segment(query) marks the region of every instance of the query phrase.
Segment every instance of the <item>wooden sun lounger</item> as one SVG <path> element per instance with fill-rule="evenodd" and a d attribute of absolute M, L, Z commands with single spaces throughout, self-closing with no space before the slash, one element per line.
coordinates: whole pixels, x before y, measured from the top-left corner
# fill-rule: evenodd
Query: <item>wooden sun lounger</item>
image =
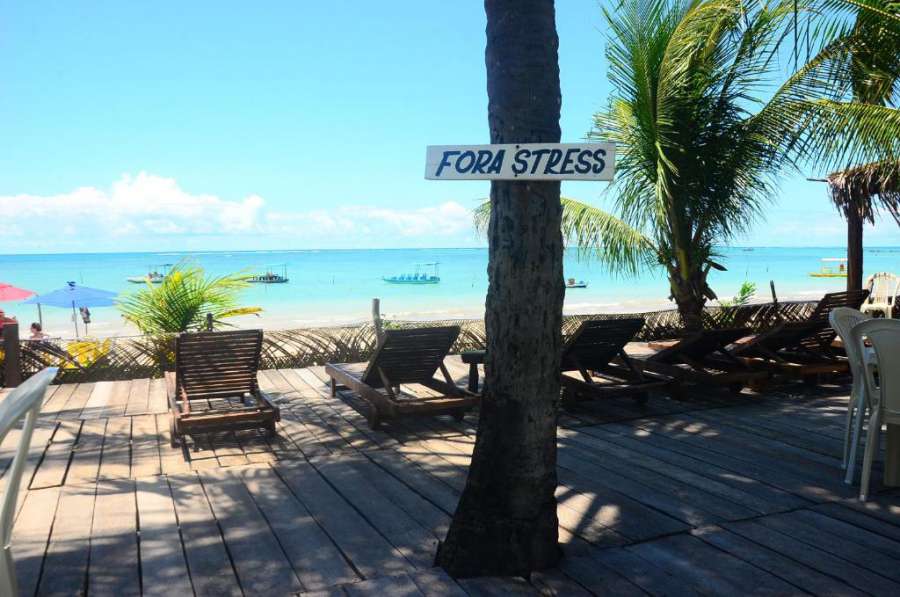
<path fill-rule="evenodd" d="M 731 355 L 756 368 L 768 368 L 796 378 L 812 381 L 822 374 L 836 374 L 849 372 L 849 365 L 839 350 L 832 346 L 837 334 L 830 326 L 828 316 L 837 307 L 859 308 L 868 294 L 868 290 L 828 293 L 820 300 L 812 314 L 805 321 L 782 323 L 767 331 L 752 337 L 746 342 L 739 343 L 729 351 Z"/>
<path fill-rule="evenodd" d="M 183 333 L 176 339 L 175 371 L 165 373 L 167 393 L 170 409 L 170 425 L 173 447 L 177 445 L 178 439 L 185 435 L 233 430 L 265 428 L 271 433 L 275 433 L 275 422 L 281 419 L 279 410 L 259 388 L 257 378 L 262 342 L 262 330 L 241 330 L 239 331 Z"/>
<path fill-rule="evenodd" d="M 648 391 L 671 386 L 674 381 L 645 373 L 626 353 L 624 348 L 644 325 L 644 318 L 596 320 L 584 321 L 564 346 L 561 362 L 561 381 L 563 388 L 563 405 L 570 405 L 578 400 L 629 396 L 641 403 L 648 401 Z M 577 372 L 580 378 L 567 374 L 567 372 Z"/>
<path fill-rule="evenodd" d="M 460 331 L 458 326 L 394 330 L 387 330 L 368 363 L 326 364 L 325 371 L 331 378 L 332 396 L 342 386 L 358 394 L 369 405 L 368 422 L 373 429 L 377 429 L 383 420 L 410 415 L 452 414 L 459 419 L 479 401 L 478 396 L 457 386 L 443 363 Z M 414 397 L 401 391 L 401 385 L 418 384 L 438 393 L 433 397 Z M 443 380 L 436 379 L 435 374 L 440 369 Z"/>
<path fill-rule="evenodd" d="M 664 348 L 639 363 L 644 369 L 663 374 L 684 382 L 690 382 L 708 385 L 727 386 L 738 393 L 745 385 L 758 386 L 765 383 L 771 374 L 767 371 L 754 369 L 728 351 L 728 347 L 740 339 L 752 334 L 749 328 L 730 328 L 715 330 L 705 330 L 691 334 Z"/>

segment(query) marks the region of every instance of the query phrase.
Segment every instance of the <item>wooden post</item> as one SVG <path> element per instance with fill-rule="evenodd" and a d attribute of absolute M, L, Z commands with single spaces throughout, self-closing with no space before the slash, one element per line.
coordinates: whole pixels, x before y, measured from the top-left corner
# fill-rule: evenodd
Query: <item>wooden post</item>
<path fill-rule="evenodd" d="M 3 361 L 5 386 L 10 387 L 18 386 L 22 381 L 21 355 L 20 348 L 18 323 L 5 324 L 2 329 L 2 341 L 4 353 L 4 363 Z"/>
<path fill-rule="evenodd" d="M 207 313 L 206 318 L 206 331 L 210 331 L 209 332 L 213 331 L 213 316 L 211 313 Z"/>
<path fill-rule="evenodd" d="M 380 312 L 380 298 L 372 298 L 372 316 L 377 340 L 380 342 L 383 336 L 383 321 Z"/>
<path fill-rule="evenodd" d="M 860 213 L 859 207 L 855 205 L 849 205 L 846 210 L 848 231 L 847 242 L 847 291 L 861 290 L 863 281 L 863 219 Z"/>

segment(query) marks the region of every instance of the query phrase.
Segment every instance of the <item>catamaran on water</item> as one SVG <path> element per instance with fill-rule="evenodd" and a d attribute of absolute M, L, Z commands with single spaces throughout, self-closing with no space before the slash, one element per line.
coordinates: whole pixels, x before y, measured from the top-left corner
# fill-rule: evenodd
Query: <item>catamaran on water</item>
<path fill-rule="evenodd" d="M 847 278 L 847 258 L 823 258 L 821 269 L 816 272 L 811 272 L 808 274 L 812 277 L 835 278 Z"/>
<path fill-rule="evenodd" d="M 172 264 L 163 264 L 156 266 L 149 266 L 149 270 L 147 274 L 143 276 L 134 276 L 126 278 L 128 282 L 138 284 L 144 283 L 159 284 L 163 281 L 168 274 L 168 270 L 172 267 Z M 162 272 L 158 271 L 162 268 Z"/>
<path fill-rule="evenodd" d="M 414 273 L 408 274 L 402 274 L 398 276 L 384 277 L 382 278 L 385 282 L 393 284 L 406 284 L 413 285 L 436 284 L 440 282 L 440 278 L 438 274 L 438 262 L 428 263 L 416 264 Z"/>

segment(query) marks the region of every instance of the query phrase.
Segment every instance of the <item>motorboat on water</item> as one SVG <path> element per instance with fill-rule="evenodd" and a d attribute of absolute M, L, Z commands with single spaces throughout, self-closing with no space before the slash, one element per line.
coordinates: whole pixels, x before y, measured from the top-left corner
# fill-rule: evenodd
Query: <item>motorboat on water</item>
<path fill-rule="evenodd" d="M 272 284 L 280 284 L 289 282 L 286 271 L 286 263 L 278 266 L 272 266 L 266 269 L 265 273 L 254 275 L 246 280 L 251 283 Z M 274 270 L 277 267 L 281 267 L 281 273 L 275 273 Z"/>
<path fill-rule="evenodd" d="M 440 282 L 440 278 L 438 274 L 438 270 L 439 262 L 430 263 L 416 264 L 414 273 L 388 277 L 382 277 L 383 281 L 393 284 L 422 285 L 429 284 L 436 284 Z"/>
<path fill-rule="evenodd" d="M 588 288 L 588 283 L 582 280 L 578 280 L 577 282 L 575 278 L 568 278 L 564 287 L 569 288 Z"/>

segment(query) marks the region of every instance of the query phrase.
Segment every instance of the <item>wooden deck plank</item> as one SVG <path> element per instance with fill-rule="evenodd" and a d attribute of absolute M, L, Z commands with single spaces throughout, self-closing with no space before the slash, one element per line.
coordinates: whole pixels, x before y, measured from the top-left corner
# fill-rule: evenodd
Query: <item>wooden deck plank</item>
<path fill-rule="evenodd" d="M 402 573 L 401 575 L 387 576 L 365 581 L 350 585 L 345 586 L 344 589 L 349 597 L 380 597 L 384 595 L 389 595 L 399 597 L 421 597 L 424 595 L 408 575 Z"/>
<path fill-rule="evenodd" d="M 136 478 L 161 474 L 161 467 L 159 439 L 155 415 L 151 414 L 143 414 L 132 417 L 132 455 L 131 476 Z"/>
<path fill-rule="evenodd" d="M 45 489 L 28 491 L 14 527 L 11 542 L 11 547 L 15 564 L 15 570 L 21 595 L 34 595 L 47 548 L 60 494 L 59 486 Z"/>
<path fill-rule="evenodd" d="M 161 471 L 165 475 L 180 474 L 190 471 L 190 464 L 184 454 L 183 447 L 180 445 L 175 448 L 171 447 L 170 415 L 167 413 L 162 414 L 153 414 L 156 420 L 157 432 L 159 436 L 159 447 Z"/>
<path fill-rule="evenodd" d="M 755 521 L 734 522 L 721 525 L 726 529 L 824 574 L 835 577 L 844 583 L 865 592 L 884 595 L 893 594 L 900 590 L 900 586 L 886 578 L 828 553 L 818 548 L 771 529 Z"/>
<path fill-rule="evenodd" d="M 365 416 L 359 412 L 348 403 L 338 398 L 330 396 L 330 378 L 325 374 L 324 367 L 319 366 L 305 369 L 294 369 L 289 371 L 295 376 L 306 382 L 318 395 L 323 403 L 336 411 L 340 416 L 373 442 L 381 447 L 391 447 L 397 445 L 397 440 L 387 433 L 383 431 L 371 429 Z M 283 373 L 290 381 L 290 374 Z"/>
<path fill-rule="evenodd" d="M 95 383 L 79 383 L 57 414 L 57 419 L 75 419 L 80 418 L 83 410 L 94 390 Z"/>
<path fill-rule="evenodd" d="M 289 387 L 302 401 L 311 412 L 322 421 L 322 424 L 340 437 L 346 445 L 354 449 L 371 449 L 377 446 L 370 438 L 346 420 L 334 409 L 324 404 L 321 395 L 304 379 L 301 371 L 295 370 L 288 370 L 277 375 L 279 385 Z M 277 376 L 271 375 L 270 379 Z"/>
<path fill-rule="evenodd" d="M 132 380 L 125 408 L 123 414 L 131 416 L 148 413 L 149 408 L 150 378 L 137 379 Z"/>
<path fill-rule="evenodd" d="M 149 413 L 158 414 L 169 412 L 168 400 L 166 395 L 165 382 L 164 378 L 155 378 L 150 380 L 149 384 L 148 399 L 148 409 Z"/>
<path fill-rule="evenodd" d="M 251 594 L 284 594 L 290 592 L 299 592 L 303 587 L 293 570 L 280 545 L 265 519 L 260 513 L 243 483 L 237 475 L 224 470 L 203 470 L 199 475 L 205 492 L 222 532 L 243 589 Z"/>
<path fill-rule="evenodd" d="M 181 541 L 172 495 L 166 478 L 162 476 L 154 476 L 136 479 L 136 497 L 137 511 L 140 530 L 140 561 L 143 595 L 150 597 L 165 597 L 169 595 L 192 595 L 193 591 Z"/>
<path fill-rule="evenodd" d="M 368 580 L 377 576 L 399 574 L 413 571 L 413 566 L 390 544 L 329 485 L 310 464 L 302 462 L 291 462 L 277 464 L 275 469 L 320 525 L 353 563 L 356 569 Z"/>
<path fill-rule="evenodd" d="M 323 458 L 313 460 L 312 464 L 345 499 L 402 554 L 412 564 L 419 569 L 430 568 L 433 564 L 439 538 L 422 526 L 412 518 L 402 509 L 370 483 L 348 459 Z M 375 466 L 366 460 L 369 466 Z"/>
<path fill-rule="evenodd" d="M 842 583 L 836 579 L 790 559 L 779 553 L 757 544 L 739 535 L 730 532 L 720 527 L 703 527 L 692 532 L 693 535 L 708 543 L 780 578 L 804 591 L 815 595 L 850 596 L 856 597 L 865 594 L 858 590 Z"/>
<path fill-rule="evenodd" d="M 760 524 L 836 556 L 891 579 L 900 586 L 900 559 L 886 550 L 884 543 L 892 543 L 887 540 L 878 545 L 865 541 L 853 541 L 853 535 L 848 536 L 846 529 L 837 529 L 821 520 L 810 520 L 798 513 L 788 513 L 759 519 Z"/>
<path fill-rule="evenodd" d="M 131 454 L 131 436 L 132 418 L 122 416 L 107 419 L 106 433 L 101 458 L 99 476 L 102 479 L 126 478 L 130 476 Z"/>
<path fill-rule="evenodd" d="M 439 568 L 432 568 L 425 570 L 421 570 L 408 575 L 421 592 L 427 597 L 465 597 L 466 593 L 461 588 L 445 571 Z"/>
<path fill-rule="evenodd" d="M 181 531 L 184 550 L 190 571 L 193 588 L 196 596 L 215 597 L 221 595 L 242 596 L 242 592 L 233 568 L 230 557 L 219 529 L 199 480 L 193 473 L 169 476 L 170 486 Z"/>
<path fill-rule="evenodd" d="M 329 537 L 319 526 L 305 506 L 294 497 L 290 490 L 273 470 L 267 467 L 249 467 L 242 470 L 240 475 L 255 503 L 267 520 L 305 590 L 319 590 L 332 586 L 361 580 Z"/>
<path fill-rule="evenodd" d="M 622 548 L 616 549 L 592 550 L 589 555 L 599 565 L 594 567 L 586 566 L 589 572 L 594 571 L 597 567 L 607 569 L 606 576 L 610 571 L 621 576 L 650 595 L 659 596 L 684 597 L 695 597 L 702 594 L 694 584 L 687 582 L 682 578 L 678 578 L 651 562 Z"/>
<path fill-rule="evenodd" d="M 39 595 L 67 597 L 84 592 L 90 548 L 90 536 L 94 507 L 96 487 L 92 485 L 66 485 L 62 490 L 57 508 L 50 540 L 38 589 Z"/>
<path fill-rule="evenodd" d="M 56 430 L 37 470 L 31 480 L 30 489 L 38 489 L 61 485 L 64 480 L 72 454 L 72 450 L 80 431 L 81 422 L 73 420 L 64 420 L 59 422 Z"/>
<path fill-rule="evenodd" d="M 116 479 L 98 482 L 90 543 L 90 563 L 88 573 L 88 584 L 91 595 L 118 597 L 136 596 L 140 595 L 139 567 L 135 565 L 138 560 L 137 532 L 136 523 L 137 518 L 134 481 L 130 479 Z"/>
<path fill-rule="evenodd" d="M 107 421 L 103 419 L 95 419 L 83 421 L 66 478 L 67 484 L 86 484 L 95 482 L 98 476 L 101 456 L 105 437 Z"/>
<path fill-rule="evenodd" d="M 774 576 L 689 535 L 676 535 L 625 548 L 629 551 L 654 563 L 673 575 L 714 594 L 733 594 L 758 595 L 787 594 L 796 590 L 788 584 Z"/>
<path fill-rule="evenodd" d="M 41 412 L 41 416 L 51 419 L 56 419 L 77 387 L 77 384 L 61 384 L 49 386 L 42 405 Z"/>
<path fill-rule="evenodd" d="M 895 541 L 900 541 L 900 526 L 896 526 L 885 522 L 864 512 L 843 506 L 843 504 L 833 503 L 814 506 L 810 510 L 822 513 L 832 518 L 846 522 L 860 529 L 864 529 Z"/>
<path fill-rule="evenodd" d="M 94 384 L 90 395 L 84 404 L 81 412 L 79 416 L 83 419 L 108 418 L 110 411 L 107 407 L 112 398 L 113 388 L 121 387 L 120 382 L 108 381 L 99 381 Z"/>
<path fill-rule="evenodd" d="M 114 386 L 107 407 L 108 416 L 124 416 L 127 407 L 128 401 L 132 391 L 132 386 L 137 380 L 123 380 L 114 382 Z"/>
<path fill-rule="evenodd" d="M 580 428 L 572 439 L 577 440 L 582 436 L 595 436 L 624 447 L 634 452 L 644 454 L 672 466 L 696 473 L 723 483 L 739 487 L 758 498 L 757 504 L 768 504 L 767 511 L 788 510 L 809 504 L 809 501 L 750 476 L 718 466 L 703 459 L 662 448 L 647 440 L 646 435 L 642 437 L 611 432 L 607 426 Z"/>

